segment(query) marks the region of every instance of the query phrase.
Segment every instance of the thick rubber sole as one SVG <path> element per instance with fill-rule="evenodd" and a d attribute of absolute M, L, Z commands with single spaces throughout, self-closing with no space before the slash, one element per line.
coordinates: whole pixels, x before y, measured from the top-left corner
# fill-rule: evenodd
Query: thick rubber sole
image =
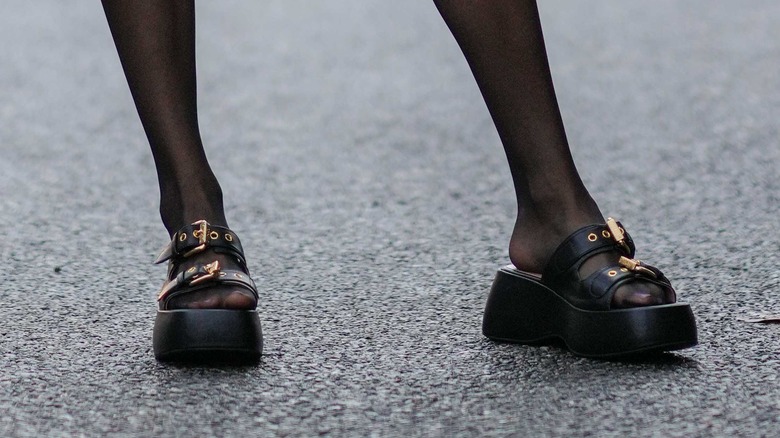
<path fill-rule="evenodd" d="M 261 356 L 263 343 L 261 326 L 258 312 L 253 310 L 181 309 L 183 310 L 158 310 L 153 331 L 153 348 L 155 356 L 158 360 L 168 362 L 227 363 L 240 364 L 258 362 Z"/>
<path fill-rule="evenodd" d="M 603 311 L 592 311 L 576 308 L 536 279 L 508 265 L 497 272 L 486 306 L 483 319 L 483 334 L 492 340 L 529 344 L 541 344 L 559 339 L 563 341 L 570 351 L 579 356 L 604 358 L 652 352 L 677 350 L 693 346 L 698 343 L 695 320 L 690 305 L 683 303 Z"/>

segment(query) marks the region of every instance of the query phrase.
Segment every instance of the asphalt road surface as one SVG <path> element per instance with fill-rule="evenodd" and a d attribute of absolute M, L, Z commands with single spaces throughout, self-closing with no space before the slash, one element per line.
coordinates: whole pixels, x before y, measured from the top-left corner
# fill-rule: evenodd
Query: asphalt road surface
<path fill-rule="evenodd" d="M 508 262 L 506 247 L 515 209 L 509 173 L 497 135 L 463 58 L 431 2 L 409 0 L 312 2 L 297 0 L 199 2 L 198 6 L 199 100 L 206 149 L 224 189 L 230 222 L 242 239 L 262 295 L 260 307 L 267 346 L 260 366 L 191 368 L 158 364 L 150 351 L 155 298 L 165 270 L 150 263 L 167 236 L 157 216 L 158 195 L 153 164 L 98 1 L 4 2 L 0 22 L 0 276 L 0 436 L 750 436 L 776 436 L 780 431 L 780 325 L 743 323 L 739 318 L 780 312 L 780 199 L 778 129 L 780 117 L 780 1 L 606 1 L 544 0 L 540 6 L 554 77 L 573 153 L 586 183 L 605 213 L 621 219 L 638 242 L 638 256 L 664 269 L 698 318 L 701 345 L 693 349 L 645 360 L 607 361 L 580 359 L 560 348 L 495 344 L 480 335 L 481 310 L 496 268 Z"/>

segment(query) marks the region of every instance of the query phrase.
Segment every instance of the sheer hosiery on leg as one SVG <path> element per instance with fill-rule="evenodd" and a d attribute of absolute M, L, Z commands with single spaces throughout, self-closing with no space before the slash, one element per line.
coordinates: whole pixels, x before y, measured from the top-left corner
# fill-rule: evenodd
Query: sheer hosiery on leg
<path fill-rule="evenodd" d="M 575 230 L 585 225 L 604 222 L 602 214 L 583 184 L 572 159 L 556 97 L 550 72 L 536 2 L 528 0 L 493 0 L 486 2 L 471 0 L 433 0 L 461 48 L 471 69 L 493 119 L 506 153 L 517 197 L 518 213 L 514 231 L 510 240 L 510 259 L 517 268 L 538 273 L 561 241 Z M 663 290 L 653 285 L 637 282 L 622 286 L 614 296 L 613 307 L 627 307 L 664 303 Z M 617 260 L 618 254 L 601 254 L 590 259 L 582 266 L 581 272 L 586 275 L 609 262 Z"/>
<path fill-rule="evenodd" d="M 198 127 L 195 58 L 195 20 L 193 0 L 158 1 L 154 0 L 103 0 L 104 11 L 140 118 L 149 142 L 156 166 L 161 196 L 160 211 L 163 222 L 170 235 L 180 228 L 197 220 L 204 219 L 216 225 L 227 226 L 222 201 L 222 191 L 207 161 Z M 246 291 L 219 287 L 186 295 L 172 303 L 172 307 L 221 308 L 254 308 L 254 298 Z M 204 264 L 218 259 L 223 267 L 238 269 L 237 264 L 231 258 L 205 251 L 178 267 L 177 272 L 199 262 Z"/>

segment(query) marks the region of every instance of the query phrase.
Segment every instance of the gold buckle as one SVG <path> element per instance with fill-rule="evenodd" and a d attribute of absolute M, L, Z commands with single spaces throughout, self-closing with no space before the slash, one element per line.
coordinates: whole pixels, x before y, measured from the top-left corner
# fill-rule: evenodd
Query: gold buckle
<path fill-rule="evenodd" d="M 182 255 L 182 257 L 186 258 L 194 254 L 201 252 L 206 249 L 209 229 L 208 228 L 208 222 L 204 220 L 199 220 L 191 225 L 199 225 L 199 229 L 193 231 L 193 237 L 198 238 L 200 245 L 187 252 Z"/>
<path fill-rule="evenodd" d="M 218 278 L 220 271 L 219 261 L 215 259 L 215 261 L 211 263 L 204 266 L 206 273 L 194 279 L 189 282 L 190 285 L 195 285 L 202 282 L 213 279 Z"/>
<path fill-rule="evenodd" d="M 606 221 L 607 228 L 608 228 L 613 238 L 627 253 L 631 252 L 629 247 L 625 240 L 624 230 L 618 225 L 616 220 L 609 216 Z"/>
<path fill-rule="evenodd" d="M 657 277 L 656 273 L 649 269 L 641 265 L 641 262 L 642 261 L 621 256 L 619 260 L 619 264 L 623 267 L 633 272 L 648 276 L 654 279 L 658 278 Z"/>
<path fill-rule="evenodd" d="M 199 229 L 194 231 L 193 232 L 193 236 L 199 239 L 199 243 L 202 245 L 207 243 L 208 233 L 209 229 L 208 228 L 208 222 L 204 220 L 199 220 L 191 225 L 199 225 Z"/>

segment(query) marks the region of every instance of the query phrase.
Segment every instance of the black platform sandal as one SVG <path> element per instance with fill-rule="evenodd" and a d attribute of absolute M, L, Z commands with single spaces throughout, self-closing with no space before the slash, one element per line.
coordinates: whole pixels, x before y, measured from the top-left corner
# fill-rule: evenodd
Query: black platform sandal
<path fill-rule="evenodd" d="M 259 316 L 256 310 L 192 309 L 167 309 L 172 298 L 217 285 L 230 285 L 248 289 L 258 299 L 257 288 L 249 275 L 242 247 L 237 236 L 229 229 L 212 225 L 202 220 L 179 229 L 154 263 L 169 261 L 168 278 L 158 296 L 159 307 L 156 318 L 153 335 L 153 346 L 155 357 L 162 361 L 209 362 L 256 362 L 260 357 L 262 350 L 262 335 Z M 198 264 L 174 276 L 175 268 L 185 259 L 208 248 L 217 253 L 229 255 L 236 259 L 243 270 L 222 270 L 217 261 L 207 264 Z"/>
<path fill-rule="evenodd" d="M 619 223 L 610 217 L 605 225 L 592 225 L 581 228 L 568 237 L 556 250 L 548 262 L 541 276 L 521 271 L 510 265 L 500 269 L 495 278 L 487 302 L 483 320 L 483 332 L 489 339 L 521 343 L 541 343 L 558 338 L 575 354 L 588 357 L 608 357 L 656 351 L 668 351 L 686 348 L 697 344 L 697 332 L 693 314 L 688 304 L 676 302 L 676 295 L 669 281 L 658 269 L 633 259 L 635 248 L 632 240 Z M 622 284 L 638 280 L 650 282 L 659 286 L 666 292 L 669 304 L 621 309 L 610 309 L 613 295 Z M 583 262 L 595 254 L 618 250 L 622 255 L 618 263 L 598 270 L 583 280 L 578 271 Z"/>

